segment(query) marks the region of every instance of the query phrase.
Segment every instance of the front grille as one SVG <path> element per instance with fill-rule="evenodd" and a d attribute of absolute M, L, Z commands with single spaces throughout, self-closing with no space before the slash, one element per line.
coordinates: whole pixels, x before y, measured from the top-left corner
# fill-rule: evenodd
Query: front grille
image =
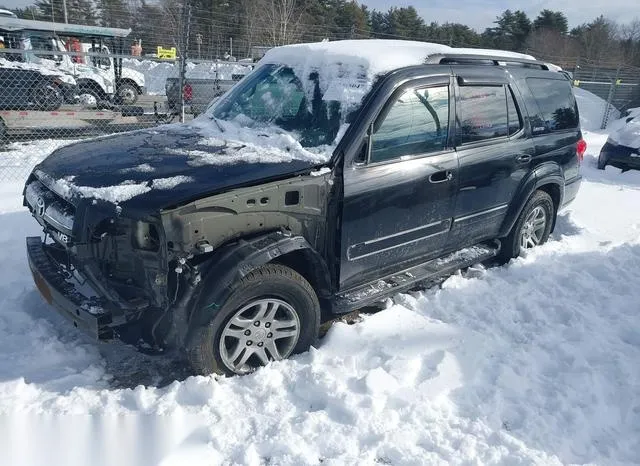
<path fill-rule="evenodd" d="M 25 199 L 32 213 L 51 235 L 56 240 L 64 244 L 69 244 L 72 240 L 73 227 L 75 214 L 75 209 L 73 205 L 59 196 L 49 189 L 41 182 L 34 178 L 26 187 L 25 194 Z"/>

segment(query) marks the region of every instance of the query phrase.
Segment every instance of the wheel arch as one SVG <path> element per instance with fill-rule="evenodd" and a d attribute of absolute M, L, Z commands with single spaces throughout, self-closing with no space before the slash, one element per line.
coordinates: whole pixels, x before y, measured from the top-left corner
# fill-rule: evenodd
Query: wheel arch
<path fill-rule="evenodd" d="M 503 237 L 507 236 L 515 224 L 530 197 L 538 190 L 546 191 L 551 197 L 553 201 L 556 215 L 564 197 L 564 177 L 562 169 L 556 162 L 548 162 L 540 165 L 530 172 L 528 176 L 524 179 L 513 198 L 499 232 L 499 237 Z M 551 232 L 555 228 L 556 218 L 554 214 Z"/>
<path fill-rule="evenodd" d="M 304 237 L 289 235 L 281 231 L 276 231 L 245 239 L 236 240 L 210 253 L 198 266 L 201 276 L 201 281 L 188 309 L 174 309 L 174 312 L 188 312 L 188 316 L 174 316 L 174 321 L 179 323 L 176 332 L 179 345 L 188 347 L 197 328 L 207 325 L 213 319 L 220 308 L 233 291 L 235 283 L 256 268 L 269 263 L 276 263 L 290 267 L 304 277 L 311 285 L 321 301 L 328 301 L 330 290 L 330 277 L 327 265 L 319 253 L 313 249 Z"/>

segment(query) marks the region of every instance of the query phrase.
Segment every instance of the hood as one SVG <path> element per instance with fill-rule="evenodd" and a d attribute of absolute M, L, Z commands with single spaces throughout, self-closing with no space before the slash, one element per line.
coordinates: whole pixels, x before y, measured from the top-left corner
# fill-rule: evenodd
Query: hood
<path fill-rule="evenodd" d="M 123 66 L 121 72 L 121 77 L 130 79 L 134 81 L 138 86 L 143 87 L 145 86 L 145 79 L 144 74 L 140 72 L 130 68 Z"/>
<path fill-rule="evenodd" d="M 76 143 L 58 149 L 36 167 L 36 174 L 57 192 L 71 199 L 91 198 L 104 200 L 120 206 L 146 212 L 154 211 L 226 190 L 234 187 L 260 183 L 308 171 L 323 164 L 317 160 L 299 158 L 285 151 L 268 147 L 258 148 L 237 142 L 232 142 L 217 138 L 204 138 L 197 128 L 186 125 L 167 125 L 162 127 L 103 137 Z"/>

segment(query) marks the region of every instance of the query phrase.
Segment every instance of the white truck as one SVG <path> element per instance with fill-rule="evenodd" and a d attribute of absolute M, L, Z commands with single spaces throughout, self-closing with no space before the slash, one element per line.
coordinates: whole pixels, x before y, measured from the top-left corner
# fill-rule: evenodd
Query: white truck
<path fill-rule="evenodd" d="M 122 40 L 129 35 L 130 29 L 108 28 L 18 19 L 10 17 L 0 17 L 0 35 L 10 37 L 12 43 L 18 45 L 18 56 L 13 58 L 23 62 L 32 63 L 71 74 L 77 82 L 81 100 L 90 103 L 95 100 L 117 101 L 128 105 L 132 105 L 145 90 L 144 75 L 134 70 L 122 68 L 120 58 L 114 60 L 103 41 L 110 40 L 115 43 L 118 39 L 122 50 Z M 74 39 L 79 44 L 75 50 L 67 45 Z M 82 53 L 92 53 L 88 57 Z M 105 54 L 104 58 L 95 54 Z M 62 38 L 68 38 L 66 44 Z"/>

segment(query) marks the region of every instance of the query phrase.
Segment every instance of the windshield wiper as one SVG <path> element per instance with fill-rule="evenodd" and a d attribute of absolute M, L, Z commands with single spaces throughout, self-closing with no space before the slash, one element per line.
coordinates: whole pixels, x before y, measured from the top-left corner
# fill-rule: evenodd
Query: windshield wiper
<path fill-rule="evenodd" d="M 225 131 L 224 129 L 215 117 L 213 115 L 209 117 L 211 118 L 209 119 L 213 120 L 216 125 L 221 132 L 224 133 Z"/>

